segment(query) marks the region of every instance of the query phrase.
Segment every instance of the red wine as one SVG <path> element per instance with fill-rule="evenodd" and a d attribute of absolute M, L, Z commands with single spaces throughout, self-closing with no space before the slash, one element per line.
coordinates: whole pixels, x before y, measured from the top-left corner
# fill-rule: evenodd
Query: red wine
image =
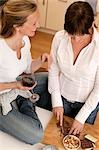
<path fill-rule="evenodd" d="M 26 76 L 22 78 L 22 84 L 23 86 L 32 87 L 35 83 L 35 82 L 32 77 L 28 77 Z"/>

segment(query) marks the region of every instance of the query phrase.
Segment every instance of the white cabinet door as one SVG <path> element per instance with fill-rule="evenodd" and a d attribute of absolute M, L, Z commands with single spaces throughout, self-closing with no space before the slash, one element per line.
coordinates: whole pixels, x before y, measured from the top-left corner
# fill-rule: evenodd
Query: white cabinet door
<path fill-rule="evenodd" d="M 47 16 L 46 21 L 46 28 L 48 29 L 57 30 L 55 31 L 60 30 L 64 28 L 64 18 L 67 7 L 73 2 L 78 0 L 48 0 Z"/>
<path fill-rule="evenodd" d="M 99 0 L 97 0 L 96 12 L 98 12 L 99 14 Z"/>
<path fill-rule="evenodd" d="M 46 21 L 47 7 L 47 0 L 37 0 L 39 10 L 40 14 L 40 26 L 45 28 Z"/>

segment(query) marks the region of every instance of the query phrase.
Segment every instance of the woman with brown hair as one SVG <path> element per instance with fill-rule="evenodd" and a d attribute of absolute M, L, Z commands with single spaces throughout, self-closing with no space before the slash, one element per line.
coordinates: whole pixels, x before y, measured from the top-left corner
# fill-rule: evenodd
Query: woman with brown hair
<path fill-rule="evenodd" d="M 49 91 L 51 94 L 52 100 L 53 112 L 57 119 L 58 120 L 60 121 L 60 125 L 62 126 L 63 118 L 63 114 L 74 118 L 74 120 L 73 124 L 69 133 L 75 134 L 79 134 L 83 129 L 85 121 L 86 122 L 92 124 L 94 123 L 97 113 L 99 110 L 99 34 L 94 26 L 94 14 L 92 9 L 90 5 L 86 2 L 79 1 L 71 4 L 68 8 L 66 12 L 65 17 L 64 30 L 57 32 L 54 38 L 52 43 L 51 54 L 53 61 L 50 67 L 49 74 Z"/>

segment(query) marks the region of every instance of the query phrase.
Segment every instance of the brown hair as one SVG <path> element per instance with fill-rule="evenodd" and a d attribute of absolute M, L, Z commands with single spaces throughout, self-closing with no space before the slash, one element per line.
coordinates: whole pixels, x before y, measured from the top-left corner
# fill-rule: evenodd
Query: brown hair
<path fill-rule="evenodd" d="M 15 28 L 14 30 L 14 25 L 18 26 L 22 26 L 26 21 L 28 16 L 37 10 L 37 6 L 35 2 L 32 0 L 5 0 L 5 3 L 0 7 L 2 7 L 1 10 L 1 16 L 0 14 L 1 20 L 0 19 L 1 25 L 1 33 L 0 33 L 2 37 L 6 38 L 13 35 Z"/>
<path fill-rule="evenodd" d="M 73 3 L 69 6 L 65 15 L 65 19 L 64 28 L 69 34 L 74 35 L 80 34 L 81 35 L 85 34 L 89 34 L 89 27 L 90 29 L 94 20 L 94 13 L 91 6 L 90 6 L 88 2 L 77 1 L 79 2 L 75 2 Z"/>

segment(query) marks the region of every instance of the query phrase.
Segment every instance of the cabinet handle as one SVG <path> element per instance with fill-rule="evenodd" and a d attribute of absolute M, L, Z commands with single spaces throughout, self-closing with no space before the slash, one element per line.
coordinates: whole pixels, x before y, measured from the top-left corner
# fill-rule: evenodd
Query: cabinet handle
<path fill-rule="evenodd" d="M 58 0 L 58 1 L 66 3 L 68 0 Z"/>
<path fill-rule="evenodd" d="M 45 5 L 45 0 L 43 0 L 43 5 Z"/>

